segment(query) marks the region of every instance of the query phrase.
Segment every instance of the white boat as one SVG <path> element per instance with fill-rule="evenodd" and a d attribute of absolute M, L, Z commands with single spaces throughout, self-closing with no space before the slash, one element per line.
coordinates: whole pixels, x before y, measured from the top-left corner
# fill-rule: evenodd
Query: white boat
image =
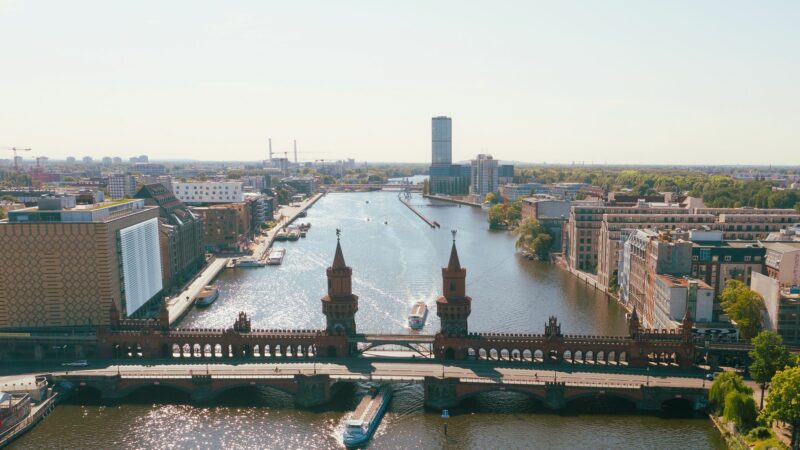
<path fill-rule="evenodd" d="M 214 285 L 208 285 L 203 288 L 196 298 L 195 305 L 199 307 L 205 307 L 210 305 L 218 298 L 219 294 L 218 288 Z"/>
<path fill-rule="evenodd" d="M 284 241 L 288 240 L 289 236 L 289 235 L 284 229 L 277 232 L 275 236 L 275 240 L 278 241 Z"/>
<path fill-rule="evenodd" d="M 424 327 L 428 311 L 427 305 L 424 302 L 420 301 L 413 304 L 411 312 L 408 317 L 408 323 L 410 328 L 415 329 L 420 329 Z"/>
<path fill-rule="evenodd" d="M 286 250 L 282 248 L 272 249 L 269 254 L 267 258 L 267 262 L 265 262 L 269 265 L 280 265 L 285 254 Z"/>
<path fill-rule="evenodd" d="M 288 234 L 288 240 L 293 241 L 297 241 L 300 237 L 300 231 L 297 229 L 290 229 L 290 230 Z"/>
<path fill-rule="evenodd" d="M 263 267 L 267 264 L 256 259 L 251 257 L 243 257 L 245 258 L 240 258 L 237 264 L 238 267 Z"/>
<path fill-rule="evenodd" d="M 379 388 L 372 387 L 367 395 L 362 400 L 359 404 L 356 410 L 346 422 L 343 438 L 344 444 L 348 447 L 360 446 L 369 441 L 377 428 L 391 400 L 392 390 L 387 386 L 382 386 Z"/>

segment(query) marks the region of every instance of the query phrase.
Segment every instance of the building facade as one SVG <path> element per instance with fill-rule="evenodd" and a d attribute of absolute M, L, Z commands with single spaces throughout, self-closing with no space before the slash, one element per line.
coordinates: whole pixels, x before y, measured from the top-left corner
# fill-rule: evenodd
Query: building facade
<path fill-rule="evenodd" d="M 493 159 L 491 155 L 483 154 L 479 154 L 475 159 L 471 161 L 471 174 L 470 195 L 474 196 L 476 202 L 483 202 L 483 198 L 489 193 L 493 193 L 497 192 L 499 187 L 498 176 L 498 161 Z"/>
<path fill-rule="evenodd" d="M 173 182 L 173 192 L 176 198 L 185 203 L 192 204 L 208 204 L 239 203 L 244 201 L 244 197 L 243 182 L 238 182 L 197 181 L 199 182 Z"/>
<path fill-rule="evenodd" d="M 33 329 L 98 326 L 108 323 L 111 305 L 127 316 L 146 312 L 146 305 L 159 299 L 162 288 L 161 265 L 158 230 L 158 208 L 146 206 L 143 200 L 131 200 L 104 204 L 67 207 L 56 198 L 37 207 L 10 212 L 8 220 L 0 221 L 0 240 L 3 244 L 3 256 L 0 263 L 0 328 Z"/>
<path fill-rule="evenodd" d="M 136 193 L 136 181 L 135 177 L 129 174 L 121 174 L 119 175 L 113 175 L 108 178 L 108 183 L 107 188 L 111 199 L 114 200 L 125 198 L 126 196 L 131 197 Z"/>
<path fill-rule="evenodd" d="M 204 243 L 207 249 L 213 251 L 235 251 L 242 250 L 242 246 L 247 236 L 251 231 L 250 209 L 246 203 L 236 203 L 215 205 L 207 207 L 196 207 L 190 209 L 203 218 Z"/>

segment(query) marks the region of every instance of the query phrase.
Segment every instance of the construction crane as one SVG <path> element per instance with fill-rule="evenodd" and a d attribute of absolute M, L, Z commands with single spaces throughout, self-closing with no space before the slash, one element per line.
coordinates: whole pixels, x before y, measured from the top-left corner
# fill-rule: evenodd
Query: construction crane
<path fill-rule="evenodd" d="M 14 155 L 14 161 L 15 171 L 18 175 L 19 173 L 19 166 L 17 158 L 17 152 L 20 151 L 30 151 L 33 149 L 29 148 L 18 148 L 14 147 L 10 148 L 6 147 L 6 149 L 9 149 L 13 151 Z"/>

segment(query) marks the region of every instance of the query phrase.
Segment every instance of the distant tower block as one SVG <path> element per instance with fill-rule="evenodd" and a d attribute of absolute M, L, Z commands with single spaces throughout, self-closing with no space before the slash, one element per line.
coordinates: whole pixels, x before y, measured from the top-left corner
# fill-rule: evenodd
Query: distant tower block
<path fill-rule="evenodd" d="M 329 335 L 354 334 L 356 330 L 355 315 L 358 309 L 358 296 L 352 293 L 352 269 L 346 265 L 339 240 L 340 232 L 337 228 L 337 244 L 333 264 L 326 271 L 328 282 L 328 294 L 321 299 L 323 312 L 326 317 L 326 330 Z"/>
<path fill-rule="evenodd" d="M 467 296 L 465 290 L 466 269 L 460 266 L 458 255 L 455 243 L 455 231 L 453 231 L 453 242 L 448 266 L 442 269 L 443 287 L 443 295 L 437 299 L 437 314 L 440 318 L 441 326 L 441 334 L 449 336 L 466 336 L 468 332 L 468 318 L 471 312 L 471 297 Z"/>

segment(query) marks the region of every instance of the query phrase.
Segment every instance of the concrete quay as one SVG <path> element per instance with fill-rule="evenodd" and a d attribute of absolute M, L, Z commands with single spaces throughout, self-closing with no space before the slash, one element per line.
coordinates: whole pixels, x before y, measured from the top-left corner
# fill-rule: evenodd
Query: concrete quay
<path fill-rule="evenodd" d="M 215 258 L 201 271 L 181 293 L 175 296 L 165 299 L 169 315 L 169 323 L 171 325 L 181 318 L 187 311 L 203 288 L 214 280 L 221 270 L 225 268 L 228 262 L 228 258 Z"/>
<path fill-rule="evenodd" d="M 278 231 L 294 222 L 302 212 L 309 208 L 321 198 L 325 194 L 319 193 L 301 202 L 298 206 L 292 206 L 288 205 L 280 208 L 280 212 L 282 217 L 273 228 L 269 230 L 265 236 L 261 238 L 253 253 L 253 257 L 259 260 L 265 259 Z"/>

